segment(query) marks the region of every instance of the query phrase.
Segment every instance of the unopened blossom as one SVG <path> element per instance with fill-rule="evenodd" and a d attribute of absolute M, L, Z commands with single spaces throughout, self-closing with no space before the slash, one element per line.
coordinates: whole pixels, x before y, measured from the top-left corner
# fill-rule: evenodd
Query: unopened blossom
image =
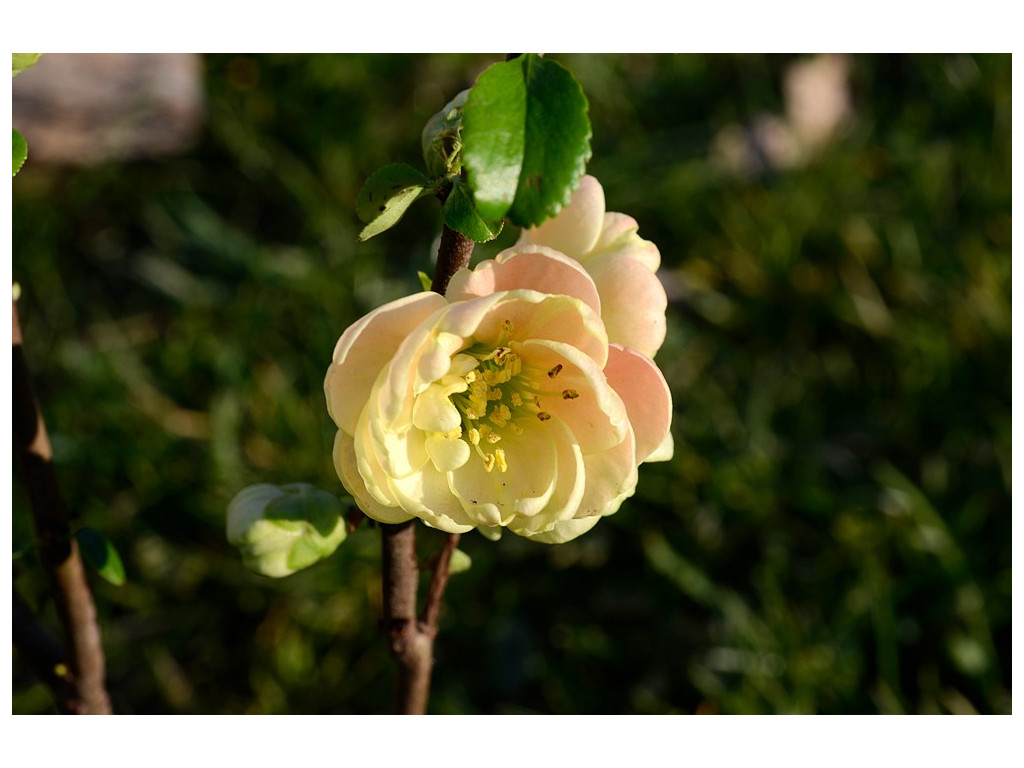
<path fill-rule="evenodd" d="M 634 492 L 640 462 L 670 457 L 671 396 L 662 374 L 647 356 L 608 341 L 596 285 L 580 264 L 549 248 L 512 249 L 452 278 L 446 297 L 427 291 L 386 304 L 357 321 L 340 338 L 324 383 L 328 409 L 338 428 L 334 450 L 335 467 L 344 485 L 367 516 L 387 524 L 417 518 L 442 531 L 461 533 L 475 528 L 493 538 L 504 528 L 541 542 L 560 543 L 582 534 Z"/>
<path fill-rule="evenodd" d="M 261 575 L 278 578 L 307 567 L 333 553 L 347 536 L 346 523 L 341 513 L 343 506 L 337 497 L 306 484 L 292 484 L 281 486 L 257 484 L 240 491 L 229 503 L 226 528 L 228 542 L 240 549 L 245 567 Z"/>
<path fill-rule="evenodd" d="M 666 335 L 666 293 L 655 273 L 660 265 L 660 253 L 655 244 L 640 237 L 636 220 L 622 213 L 606 212 L 604 190 L 596 178 L 586 175 L 569 202 L 556 216 L 537 227 L 523 231 L 517 246 L 532 244 L 550 247 L 580 262 L 592 278 L 600 296 L 602 318 L 605 324 L 610 342 L 632 348 L 653 359 Z"/>

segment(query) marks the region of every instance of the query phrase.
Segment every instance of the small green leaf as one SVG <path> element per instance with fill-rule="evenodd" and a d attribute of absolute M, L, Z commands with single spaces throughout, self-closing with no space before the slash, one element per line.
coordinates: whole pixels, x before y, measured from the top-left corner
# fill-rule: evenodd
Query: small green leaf
<path fill-rule="evenodd" d="M 478 212 L 468 187 L 460 181 L 456 180 L 443 208 L 444 223 L 450 228 L 457 231 L 476 242 L 486 242 L 495 239 L 502 229 L 503 223 L 500 218 L 495 222 L 486 221 Z"/>
<path fill-rule="evenodd" d="M 81 554 L 86 563 L 96 570 L 103 579 L 116 586 L 122 586 L 125 582 L 125 574 L 122 561 L 115 547 L 105 536 L 90 528 L 83 528 L 76 532 L 75 536 L 79 546 Z"/>
<path fill-rule="evenodd" d="M 26 161 L 28 153 L 27 143 L 22 136 L 17 130 L 12 130 L 13 134 L 13 175 L 17 174 Z"/>
<path fill-rule="evenodd" d="M 424 291 L 428 291 L 432 290 L 432 278 L 423 271 L 418 271 L 417 274 Z"/>
<path fill-rule="evenodd" d="M 356 211 L 361 221 L 367 225 L 359 235 L 359 240 L 364 241 L 394 226 L 412 203 L 433 191 L 426 176 L 411 166 L 403 164 L 392 164 L 379 169 L 373 173 L 363 186 L 357 198 Z"/>
<path fill-rule="evenodd" d="M 16 76 L 26 69 L 34 65 L 42 55 L 41 53 L 12 53 L 12 77 Z"/>
<path fill-rule="evenodd" d="M 517 226 L 532 227 L 555 215 L 569 200 L 585 171 L 586 163 L 591 155 L 588 104 L 581 87 L 572 74 L 555 61 L 528 54 L 510 61 L 492 65 L 480 75 L 463 108 L 462 125 L 463 162 L 479 215 L 487 220 L 497 220 L 506 216 Z"/>
<path fill-rule="evenodd" d="M 449 570 L 450 574 L 455 574 L 468 571 L 472 565 L 472 561 L 469 555 L 460 549 L 455 549 L 452 553 L 449 565 Z"/>

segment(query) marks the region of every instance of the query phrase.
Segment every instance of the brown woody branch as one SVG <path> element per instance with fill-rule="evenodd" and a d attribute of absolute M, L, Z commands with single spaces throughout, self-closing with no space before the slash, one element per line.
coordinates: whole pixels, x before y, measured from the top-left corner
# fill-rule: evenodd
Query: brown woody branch
<path fill-rule="evenodd" d="M 437 631 L 441 601 L 450 573 L 450 560 L 460 538 L 459 534 L 450 534 L 437 558 L 429 585 L 422 616 L 417 618 L 417 594 L 419 571 L 416 557 L 414 520 L 396 525 L 382 525 L 383 562 L 382 566 L 384 629 L 388 636 L 392 653 L 400 669 L 395 710 L 400 714 L 426 714 L 433 660 L 433 646 Z M 445 226 L 442 234 L 432 289 L 443 295 L 450 279 L 462 267 L 468 266 L 474 243 L 463 235 Z"/>
<path fill-rule="evenodd" d="M 67 511 L 58 489 L 51 448 L 45 424 L 34 395 L 24 354 L 17 305 L 12 302 L 13 400 L 14 451 L 18 458 L 31 509 L 42 562 L 47 573 L 64 632 L 67 662 L 67 679 L 74 688 L 74 696 L 65 698 L 62 691 L 57 693 L 67 711 L 80 714 L 110 714 L 111 708 L 105 685 L 105 661 L 95 607 L 76 543 L 71 534 Z"/>

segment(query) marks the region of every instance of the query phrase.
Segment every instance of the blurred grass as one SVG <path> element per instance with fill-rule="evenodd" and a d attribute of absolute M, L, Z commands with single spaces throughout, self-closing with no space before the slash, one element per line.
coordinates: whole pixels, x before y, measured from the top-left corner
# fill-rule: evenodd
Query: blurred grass
<path fill-rule="evenodd" d="M 670 463 L 644 466 L 637 495 L 580 540 L 556 547 L 465 537 L 474 568 L 452 579 L 442 617 L 431 711 L 480 713 L 871 712 L 1010 712 L 1010 527 L 1010 56 L 865 56 L 852 59 L 853 116 L 833 142 L 801 166 L 730 173 L 708 153 L 723 129 L 784 110 L 782 78 L 793 56 L 558 56 L 584 84 L 594 123 L 593 173 L 604 183 L 609 209 L 628 212 L 660 247 L 671 299 L 669 336 L 658 359 L 674 392 L 676 455 Z M 14 184 L 13 265 L 28 356 L 53 441 L 63 491 L 78 521 L 110 536 L 125 558 L 128 583 L 119 589 L 94 579 L 116 706 L 130 712 L 388 712 L 394 673 L 379 635 L 378 532 L 361 528 L 329 561 L 283 581 L 248 575 L 223 537 L 226 501 L 249 483 L 301 481 L 340 491 L 329 457 L 334 433 L 323 404 L 322 377 L 340 331 L 375 305 L 419 288 L 415 270 L 428 269 L 439 217 L 424 203 L 385 236 L 357 245 L 353 200 L 364 178 L 386 161 L 417 163 L 423 122 L 497 56 L 217 56 L 206 57 L 207 125 L 196 150 L 179 158 L 75 170 L 26 165 Z M 15 587 L 52 623 L 53 614 L 32 548 L 28 510 L 17 480 L 14 495 Z M 49 699 L 15 660 L 14 712 L 52 712 Z M 515 239 L 510 230 L 482 256 Z"/>

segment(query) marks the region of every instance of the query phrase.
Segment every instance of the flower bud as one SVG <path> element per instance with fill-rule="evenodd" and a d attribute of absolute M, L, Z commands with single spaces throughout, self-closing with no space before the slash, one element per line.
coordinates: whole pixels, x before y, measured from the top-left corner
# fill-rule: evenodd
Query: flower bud
<path fill-rule="evenodd" d="M 462 109 L 469 92 L 468 88 L 458 94 L 427 122 L 422 133 L 421 142 L 424 157 L 429 173 L 438 176 L 459 172 L 461 168 L 461 125 Z"/>
<path fill-rule="evenodd" d="M 241 551 L 244 565 L 258 574 L 279 578 L 305 568 L 330 555 L 347 536 L 346 522 L 343 515 L 344 505 L 336 496 L 306 484 L 292 484 L 281 486 L 258 484 L 244 489 L 233 498 L 228 507 L 227 526 L 227 540 Z"/>

